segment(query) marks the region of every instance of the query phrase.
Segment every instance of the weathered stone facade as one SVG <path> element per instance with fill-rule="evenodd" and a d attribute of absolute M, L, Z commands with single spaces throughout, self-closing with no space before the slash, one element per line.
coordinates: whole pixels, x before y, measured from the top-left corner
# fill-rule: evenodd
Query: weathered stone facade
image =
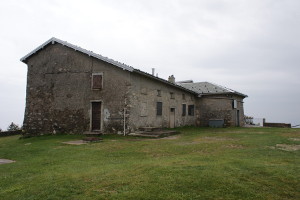
<path fill-rule="evenodd" d="M 226 126 L 232 126 L 243 125 L 243 105 L 242 101 L 245 96 L 230 94 L 200 95 L 196 92 L 133 68 L 93 53 L 57 39 L 53 38 L 48 41 L 20 60 L 28 65 L 26 107 L 23 127 L 27 133 L 34 134 L 66 132 L 71 133 L 82 133 L 88 131 L 100 131 L 104 133 L 128 133 L 136 130 L 141 127 L 173 127 L 189 125 L 208 126 L 208 119 L 223 118 Z M 93 75 L 99 75 L 101 88 L 94 89 L 93 84 Z M 232 107 L 233 99 L 237 100 L 237 108 Z M 99 127 L 95 130 L 93 123 L 98 123 Z M 158 102 L 161 106 L 161 111 L 158 111 Z M 237 112 L 239 112 L 239 125 L 237 119 Z M 95 112 L 96 106 L 100 107 Z"/>
<path fill-rule="evenodd" d="M 98 101 L 102 103 L 102 129 L 110 132 L 123 130 L 122 122 L 123 118 L 122 112 L 125 105 L 124 99 L 126 98 L 127 92 L 130 85 L 129 72 L 122 70 L 100 60 L 86 55 L 57 43 L 49 46 L 28 59 L 27 63 L 28 67 L 27 90 L 26 105 L 24 123 L 24 129 L 32 133 L 51 132 L 67 132 L 80 133 L 90 130 L 91 102 Z M 98 72 L 103 73 L 103 90 L 91 90 L 91 75 Z"/>
<path fill-rule="evenodd" d="M 132 86 L 130 92 L 130 96 L 131 114 L 129 118 L 130 125 L 134 129 L 145 126 L 162 127 L 170 127 L 170 115 L 175 114 L 174 125 L 176 126 L 195 125 L 196 115 L 191 116 L 187 113 L 183 117 L 182 112 L 182 104 L 189 105 L 196 105 L 196 95 L 194 94 L 167 84 L 163 84 L 160 82 L 154 79 L 146 77 L 140 74 L 132 74 L 131 78 Z M 156 103 L 158 102 L 162 102 L 162 115 L 157 117 Z M 174 113 L 170 110 L 173 109 Z"/>
<path fill-rule="evenodd" d="M 224 125 L 225 127 L 232 126 L 244 126 L 244 115 L 243 102 L 243 98 L 236 95 L 228 94 L 219 94 L 214 95 L 209 95 L 203 96 L 198 100 L 197 105 L 199 111 L 200 109 L 200 116 L 198 120 L 198 125 L 203 126 L 208 126 L 208 121 L 214 119 L 212 120 L 220 119 L 224 120 Z M 237 104 L 236 108 L 233 107 L 233 101 L 236 100 Z"/>

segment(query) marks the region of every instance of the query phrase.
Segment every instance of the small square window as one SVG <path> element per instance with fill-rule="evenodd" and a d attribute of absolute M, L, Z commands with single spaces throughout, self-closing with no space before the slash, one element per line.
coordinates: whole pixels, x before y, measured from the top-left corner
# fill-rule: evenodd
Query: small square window
<path fill-rule="evenodd" d="M 161 97 L 161 90 L 157 90 L 157 96 L 160 97 Z"/>
<path fill-rule="evenodd" d="M 170 97 L 171 99 L 175 99 L 175 96 L 173 92 L 170 92 Z"/>
<path fill-rule="evenodd" d="M 92 74 L 92 89 L 102 89 L 103 85 L 103 75 L 99 73 L 94 73 L 96 74 Z"/>

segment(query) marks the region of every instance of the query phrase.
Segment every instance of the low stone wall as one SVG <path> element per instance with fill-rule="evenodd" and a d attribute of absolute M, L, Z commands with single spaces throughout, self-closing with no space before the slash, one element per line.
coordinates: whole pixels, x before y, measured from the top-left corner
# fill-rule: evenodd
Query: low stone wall
<path fill-rule="evenodd" d="M 266 127 L 270 127 L 285 128 L 291 128 L 291 124 L 281 123 L 272 123 L 266 122 L 268 123 L 263 123 L 263 126 Z"/>
<path fill-rule="evenodd" d="M 6 131 L 0 132 L 0 137 L 9 136 L 22 134 L 22 130 L 17 130 L 15 131 Z"/>

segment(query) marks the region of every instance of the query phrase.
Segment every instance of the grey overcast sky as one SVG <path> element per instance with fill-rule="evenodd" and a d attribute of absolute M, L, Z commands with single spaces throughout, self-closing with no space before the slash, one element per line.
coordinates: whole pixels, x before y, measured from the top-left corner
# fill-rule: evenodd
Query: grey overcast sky
<path fill-rule="evenodd" d="M 248 95 L 244 102 L 245 114 L 259 118 L 265 118 L 271 122 L 284 122 L 300 125 L 300 0 L 150 0 L 26 0 L 0 0 L 0 69 L 0 128 L 5 130 L 12 121 L 21 125 L 23 120 L 25 101 L 27 67 L 19 59 L 52 37 L 56 37 L 121 62 L 150 73 L 153 66 L 160 77 L 165 79 L 173 73 L 177 81 L 191 79 L 197 82 L 208 81 L 233 89 Z"/>

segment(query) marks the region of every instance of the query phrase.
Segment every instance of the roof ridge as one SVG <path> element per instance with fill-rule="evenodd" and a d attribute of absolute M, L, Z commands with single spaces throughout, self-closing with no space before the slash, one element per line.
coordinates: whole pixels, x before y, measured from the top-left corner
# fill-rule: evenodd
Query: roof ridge
<path fill-rule="evenodd" d="M 131 66 L 120 62 L 107 57 L 105 57 L 100 54 L 95 53 L 92 51 L 85 49 L 81 47 L 62 40 L 54 37 L 52 37 L 41 45 L 36 48 L 20 59 L 23 62 L 25 62 L 27 58 L 28 58 L 45 47 L 51 43 L 54 44 L 55 42 L 73 49 L 76 51 L 79 51 L 88 55 L 99 59 L 109 63 L 117 66 L 125 70 L 131 71 L 131 72 L 135 69 Z"/>

